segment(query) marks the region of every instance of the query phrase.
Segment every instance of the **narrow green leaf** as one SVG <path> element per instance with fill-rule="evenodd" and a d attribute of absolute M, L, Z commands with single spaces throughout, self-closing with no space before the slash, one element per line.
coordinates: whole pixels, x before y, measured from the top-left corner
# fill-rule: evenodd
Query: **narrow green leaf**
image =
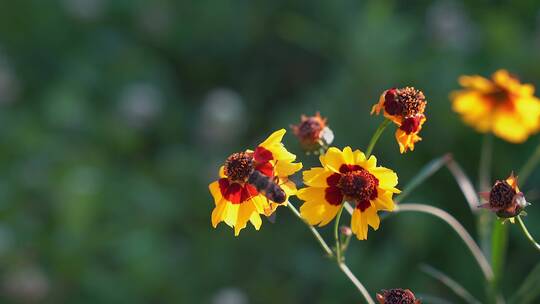
<path fill-rule="evenodd" d="M 523 282 L 518 290 L 511 298 L 509 304 L 524 304 L 533 303 L 540 295 L 540 263 L 538 263 L 529 274 Z"/>
<path fill-rule="evenodd" d="M 394 199 L 395 203 L 398 203 L 404 199 L 408 195 L 418 186 L 435 173 L 452 159 L 452 157 L 449 153 L 432 160 L 423 167 L 404 188 L 400 195 Z"/>
<path fill-rule="evenodd" d="M 427 264 L 420 265 L 420 269 L 427 274 L 432 277 L 439 281 L 453 291 L 457 295 L 462 298 L 466 302 L 472 304 L 481 304 L 481 302 L 479 301 L 461 285 L 457 282 L 444 273 Z"/>

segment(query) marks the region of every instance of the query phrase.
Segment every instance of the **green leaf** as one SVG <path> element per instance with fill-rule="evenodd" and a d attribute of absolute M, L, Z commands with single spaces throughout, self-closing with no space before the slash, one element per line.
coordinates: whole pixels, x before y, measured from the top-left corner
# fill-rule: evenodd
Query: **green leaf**
<path fill-rule="evenodd" d="M 518 290 L 511 298 L 509 304 L 524 304 L 531 303 L 540 296 L 540 263 L 538 263 L 523 282 Z"/>

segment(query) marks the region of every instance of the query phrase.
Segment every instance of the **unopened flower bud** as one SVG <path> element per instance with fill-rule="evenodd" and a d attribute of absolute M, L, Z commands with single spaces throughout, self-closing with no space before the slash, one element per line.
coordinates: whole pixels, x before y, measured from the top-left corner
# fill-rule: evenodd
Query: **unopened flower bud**
<path fill-rule="evenodd" d="M 341 226 L 340 229 L 341 234 L 342 234 L 347 237 L 352 235 L 352 231 L 350 227 L 348 226 Z"/>
<path fill-rule="evenodd" d="M 308 116 L 302 115 L 300 123 L 296 125 L 291 125 L 292 130 L 299 140 L 302 147 L 308 154 L 310 153 L 319 154 L 325 151 L 333 141 L 334 135 L 331 129 L 326 125 L 326 118 L 321 117 L 319 111 L 313 116 Z"/>
<path fill-rule="evenodd" d="M 375 296 L 380 304 L 421 304 L 420 300 L 415 298 L 415 296 L 409 289 L 405 289 L 396 288 L 398 289 L 383 290 Z"/>
<path fill-rule="evenodd" d="M 499 218 L 512 218 L 520 214 L 526 206 L 530 205 L 526 200 L 523 193 L 519 189 L 517 183 L 517 178 L 512 174 L 505 180 L 497 180 L 489 192 L 480 193 L 481 197 L 488 201 L 488 202 L 480 206 L 481 207 L 494 211 Z"/>

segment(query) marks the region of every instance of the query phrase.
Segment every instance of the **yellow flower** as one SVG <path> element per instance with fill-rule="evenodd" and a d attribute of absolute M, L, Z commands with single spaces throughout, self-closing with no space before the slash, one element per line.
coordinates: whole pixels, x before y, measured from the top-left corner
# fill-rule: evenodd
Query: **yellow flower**
<path fill-rule="evenodd" d="M 286 131 L 282 128 L 271 135 L 253 151 L 249 150 L 231 154 L 220 169 L 219 174 L 219 180 L 210 184 L 209 188 L 215 202 L 215 207 L 212 213 L 211 219 L 214 229 L 221 222 L 225 222 L 228 226 L 233 227 L 236 237 L 249 221 L 258 231 L 262 222 L 259 214 L 270 216 L 278 206 L 286 204 L 289 196 L 296 193 L 295 183 L 289 180 L 289 176 L 302 169 L 302 163 L 293 163 L 297 156 L 288 152 L 281 142 Z"/>
<path fill-rule="evenodd" d="M 524 208 L 530 205 L 526 200 L 523 193 L 520 190 L 518 186 L 517 177 L 512 174 L 505 180 L 497 180 L 492 188 L 489 192 L 483 192 L 479 195 L 488 202 L 479 206 L 491 210 L 496 213 L 497 216 L 504 219 L 509 218 L 513 224 L 513 218 L 523 212 Z"/>
<path fill-rule="evenodd" d="M 491 132 L 501 138 L 513 143 L 520 143 L 526 141 L 529 136 L 537 132 L 540 126 L 540 100 L 534 96 L 534 86 L 530 84 L 523 84 L 506 70 L 498 70 L 492 76 L 492 80 L 479 76 L 461 76 L 458 81 L 464 89 L 451 93 L 453 111 L 462 115 L 463 120 L 480 132 L 484 133 Z"/>
<path fill-rule="evenodd" d="M 345 147 L 342 151 L 332 146 L 325 154 L 320 156 L 321 167 L 316 167 L 303 172 L 304 183 L 307 187 L 299 190 L 297 196 L 305 202 L 300 208 L 301 215 L 309 224 L 323 226 L 332 221 L 346 200 L 355 206 L 352 216 L 351 228 L 359 240 L 367 240 L 368 225 L 377 231 L 380 221 L 376 211 L 383 210 L 392 211 L 394 207 L 392 195 L 401 192 L 395 188 L 399 179 L 392 170 L 376 166 L 376 159 L 373 155 L 367 160 L 364 153 L 358 150 L 354 151 L 349 147 Z"/>
<path fill-rule="evenodd" d="M 413 151 L 416 142 L 420 141 L 421 137 L 418 134 L 426 120 L 424 113 L 427 102 L 423 92 L 412 87 L 406 87 L 400 89 L 394 88 L 384 91 L 381 95 L 378 103 L 373 106 L 371 114 L 379 114 L 382 110 L 385 117 L 395 123 L 398 127 L 395 133 L 395 136 L 400 149 L 400 153 L 404 153 L 408 150 Z"/>

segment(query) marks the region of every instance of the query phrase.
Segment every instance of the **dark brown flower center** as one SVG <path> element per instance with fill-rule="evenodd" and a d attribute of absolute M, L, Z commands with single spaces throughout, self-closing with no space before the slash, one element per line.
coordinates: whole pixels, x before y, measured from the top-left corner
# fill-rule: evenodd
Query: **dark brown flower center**
<path fill-rule="evenodd" d="M 301 122 L 300 126 L 298 128 L 298 136 L 303 140 L 317 140 L 323 127 L 319 118 L 315 117 L 310 117 L 305 120 Z"/>
<path fill-rule="evenodd" d="M 423 115 L 415 115 L 417 116 L 409 117 L 405 118 L 402 122 L 402 125 L 399 127 L 407 134 L 409 134 L 418 132 Z"/>
<path fill-rule="evenodd" d="M 252 153 L 243 152 L 239 152 L 233 154 L 229 156 L 225 162 L 224 167 L 224 173 L 230 180 L 235 181 L 245 181 L 250 175 L 254 168 L 254 159 Z"/>
<path fill-rule="evenodd" d="M 511 206 L 513 202 L 514 197 L 516 193 L 512 186 L 505 181 L 498 180 L 490 191 L 489 199 L 489 203 L 492 208 L 499 209 L 505 209 Z"/>
<path fill-rule="evenodd" d="M 416 300 L 415 296 L 414 295 L 410 290 L 398 289 L 393 289 L 389 290 L 385 290 L 383 294 L 384 300 L 385 300 L 384 304 L 414 304 Z"/>
<path fill-rule="evenodd" d="M 403 117 L 408 117 L 423 113 L 427 102 L 425 96 L 422 91 L 419 90 L 412 87 L 406 87 L 401 89 L 391 89 L 386 92 L 385 97 L 385 102 L 384 104 L 386 112 L 391 115 L 399 115 Z"/>
<path fill-rule="evenodd" d="M 359 170 L 353 171 L 342 174 L 339 181 L 337 186 L 341 189 L 342 194 L 344 195 L 346 199 L 350 199 L 354 200 L 358 202 L 363 202 L 375 199 L 377 196 L 377 187 L 379 182 L 377 178 L 366 170 L 364 168 Z"/>

